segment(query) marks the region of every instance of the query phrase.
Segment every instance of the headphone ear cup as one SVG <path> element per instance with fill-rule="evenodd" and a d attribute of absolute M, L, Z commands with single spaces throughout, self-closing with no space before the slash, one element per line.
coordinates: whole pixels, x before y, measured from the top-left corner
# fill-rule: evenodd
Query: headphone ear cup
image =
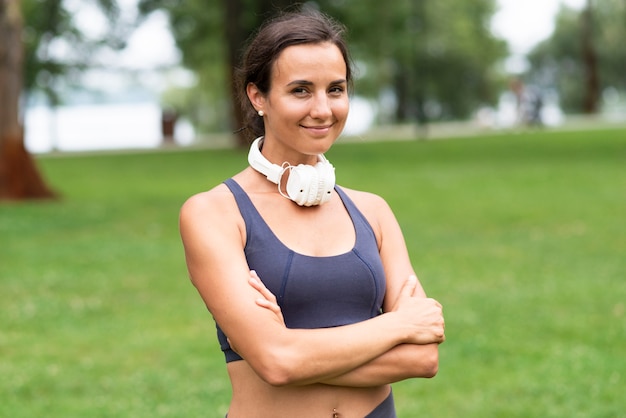
<path fill-rule="evenodd" d="M 335 183 L 335 174 L 334 167 L 328 161 L 317 163 L 315 167 L 318 173 L 318 177 L 319 181 L 316 201 L 319 202 L 316 204 L 321 204 L 325 203 L 330 200 Z"/>
<path fill-rule="evenodd" d="M 315 167 L 306 165 L 299 165 L 291 169 L 287 183 L 286 190 L 289 198 L 301 206 L 311 206 L 315 200 L 315 193 L 317 193 L 318 174 Z"/>
<path fill-rule="evenodd" d="M 334 167 L 329 162 L 320 162 L 314 166 L 304 165 L 299 165 L 291 169 L 286 187 L 287 194 L 289 198 L 301 206 L 309 206 L 322 204 L 330 200 L 335 182 L 335 176 Z"/>

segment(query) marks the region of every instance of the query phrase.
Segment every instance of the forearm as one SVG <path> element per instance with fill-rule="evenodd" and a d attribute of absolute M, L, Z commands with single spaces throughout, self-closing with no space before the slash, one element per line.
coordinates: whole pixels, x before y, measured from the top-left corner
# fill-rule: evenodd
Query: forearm
<path fill-rule="evenodd" d="M 362 322 L 341 327 L 310 330 L 288 329 L 273 336 L 270 356 L 266 358 L 267 351 L 260 353 L 263 358 L 249 356 L 251 365 L 260 375 L 275 374 L 271 379 L 275 385 L 301 385 L 329 381 L 366 365 L 406 341 L 410 331 L 402 328 L 391 313 Z"/>
<path fill-rule="evenodd" d="M 271 384 L 279 386 L 286 385 L 302 385 L 329 381 L 367 364 L 398 346 L 405 343 L 421 345 L 442 342 L 444 337 L 441 322 L 441 307 L 436 301 L 412 296 L 417 286 L 417 280 L 413 275 L 405 282 L 398 298 L 400 302 L 394 310 L 365 321 L 339 327 L 316 329 L 289 329 L 285 327 L 281 312 L 275 297 L 261 282 L 253 271 L 249 283 L 262 297 L 256 299 L 256 304 L 265 310 L 242 316 L 259 320 L 262 316 L 269 315 L 268 321 L 262 328 L 273 337 L 259 345 L 252 337 L 260 329 L 249 320 L 239 322 L 241 333 L 230 336 L 230 342 L 261 378 Z M 243 307 L 237 311 L 242 312 Z"/>
<path fill-rule="evenodd" d="M 371 361 L 344 374 L 319 382 L 327 385 L 357 387 L 368 387 L 388 384 L 411 378 L 431 378 L 437 373 L 438 365 L 438 344 L 421 345 L 403 344 L 397 346 Z"/>
<path fill-rule="evenodd" d="M 442 342 L 444 338 L 440 305 L 435 300 L 412 296 L 417 286 L 417 279 L 413 276 L 405 282 L 398 299 L 401 303 L 392 311 L 365 321 L 339 327 L 316 329 L 289 329 L 285 327 L 281 312 L 274 295 L 269 292 L 254 273 L 249 283 L 263 296 L 256 299 L 256 304 L 265 310 L 246 316 L 260 319 L 259 315 L 270 315 L 270 320 L 263 328 L 273 337 L 262 344 L 255 344 L 253 339 L 244 337 L 253 335 L 258 328 L 249 321 L 239 323 L 243 332 L 231 338 L 231 344 L 242 349 L 240 353 L 249 363 L 261 378 L 274 385 L 300 385 L 330 381 L 364 366 L 380 357 L 382 358 L 362 371 L 363 377 L 354 376 L 355 381 L 368 380 L 368 374 L 374 374 L 381 366 L 386 379 L 399 380 L 410 370 L 414 370 L 428 358 L 432 369 L 433 353 L 436 367 L 436 350 L 428 357 L 424 351 L 403 349 L 392 351 L 396 346 L 404 344 L 426 345 Z M 402 354 L 400 359 L 405 366 L 395 369 L 399 359 L 393 357 Z M 419 369 L 417 375 L 430 372 Z M 391 358 L 381 357 L 389 352 Z M 411 359 L 410 353 L 417 356 Z M 411 373 L 405 377 L 414 377 Z"/>

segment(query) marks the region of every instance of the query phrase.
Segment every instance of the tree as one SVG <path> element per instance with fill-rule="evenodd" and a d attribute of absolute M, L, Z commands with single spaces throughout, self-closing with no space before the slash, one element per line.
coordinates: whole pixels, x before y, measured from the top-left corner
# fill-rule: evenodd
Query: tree
<path fill-rule="evenodd" d="M 261 24 L 263 16 L 274 10 L 282 10 L 295 3 L 294 1 L 286 0 L 265 0 L 257 2 L 257 13 L 250 13 L 250 9 L 244 7 L 245 0 L 223 0 L 226 27 L 225 34 L 227 49 L 228 78 L 229 82 L 233 120 L 234 127 L 242 127 L 244 124 L 244 119 L 241 108 L 236 100 L 239 94 L 238 87 L 234 82 L 235 78 L 235 72 L 241 60 L 241 53 L 246 41 L 251 35 L 256 27 Z M 238 129 L 239 134 L 237 135 L 238 145 L 243 147 L 247 145 L 248 137 Z M 246 19 L 247 15 L 255 17 L 254 19 Z"/>
<path fill-rule="evenodd" d="M 466 118 L 477 106 L 495 102 L 498 91 L 495 64 L 506 56 L 506 43 L 491 36 L 488 23 L 495 9 L 495 0 L 475 0 L 471 2 L 459 2 L 455 0 L 399 0 L 391 2 L 382 2 L 378 0 L 318 0 L 305 3 L 308 7 L 316 7 L 348 26 L 348 38 L 358 69 L 357 94 L 376 99 L 385 91 L 392 91 L 398 104 L 393 121 Z M 220 2 L 207 2 L 200 0 L 140 0 L 140 7 L 145 14 L 160 8 L 169 14 L 173 35 L 183 56 L 183 64 L 198 75 L 198 86 L 193 90 L 191 100 L 198 101 L 202 96 L 207 99 L 196 108 L 210 109 L 211 115 L 231 109 L 233 113 L 219 113 L 219 121 L 230 120 L 229 129 L 238 130 L 242 124 L 238 106 L 232 107 L 235 95 L 232 84 L 234 70 L 238 64 L 245 41 L 261 22 L 276 10 L 283 10 L 298 3 L 290 0 L 224 0 Z"/>
<path fill-rule="evenodd" d="M 527 77 L 536 84 L 546 87 L 555 87 L 559 93 L 561 107 L 568 113 L 586 113 L 598 111 L 598 101 L 602 92 L 607 89 L 626 91 L 626 50 L 622 45 L 626 35 L 626 4 L 621 0 L 603 0 L 601 1 L 588 1 L 585 8 L 580 11 L 565 7 L 561 8 L 557 17 L 555 29 L 551 37 L 537 46 L 529 55 L 531 68 Z"/>
<path fill-rule="evenodd" d="M 125 46 L 125 41 L 136 22 L 128 22 L 121 18 L 119 8 L 115 0 L 93 0 L 81 3 L 82 6 L 95 6 L 106 19 L 108 26 L 104 33 L 94 37 L 86 35 L 77 27 L 73 9 L 68 9 L 68 2 L 63 0 L 21 0 L 24 19 L 24 28 L 23 35 L 25 53 L 24 90 L 27 102 L 34 92 L 42 92 L 51 106 L 57 106 L 62 100 L 59 89 L 61 83 L 69 84 L 78 79 L 83 70 L 89 68 L 93 54 L 105 47 L 120 49 Z M 54 47 L 64 46 L 67 51 L 62 57 L 54 54 Z"/>
<path fill-rule="evenodd" d="M 23 45 L 21 40 L 23 23 L 20 6 L 20 0 L 0 0 L 0 61 L 0 199 L 53 198 L 55 195 L 45 183 L 39 173 L 32 157 L 24 147 L 23 125 L 20 118 L 20 99 L 23 83 L 23 64 L 24 54 Z"/>
<path fill-rule="evenodd" d="M 596 113 L 598 109 L 599 93 L 598 62 L 593 33 L 594 28 L 592 4 L 591 0 L 587 0 L 585 9 L 583 10 L 581 18 L 582 24 L 581 38 L 582 48 L 582 59 L 585 76 L 585 97 L 583 103 L 583 111 L 586 113 Z"/>
<path fill-rule="evenodd" d="M 198 78 L 197 85 L 186 99 L 195 105 L 191 108 L 207 110 L 191 120 L 201 125 L 199 130 L 223 130 L 240 131 L 243 125 L 243 117 L 237 102 L 237 90 L 233 83 L 235 72 L 247 40 L 255 29 L 276 10 L 283 10 L 297 3 L 293 0 L 223 0 L 219 2 L 208 2 L 201 0 L 140 0 L 139 9 L 144 16 L 156 10 L 163 10 L 168 14 L 173 35 L 182 54 L 183 65 L 192 70 Z M 245 135 L 241 134 L 236 136 L 239 147 L 245 145 L 247 141 Z"/>
<path fill-rule="evenodd" d="M 393 90 L 398 103 L 396 115 L 397 121 L 406 121 L 434 119 L 464 119 L 480 105 L 495 102 L 498 94 L 496 64 L 506 56 L 506 45 L 504 41 L 494 38 L 488 28 L 490 20 L 495 10 L 495 2 L 491 0 L 477 0 L 470 2 L 460 2 L 453 0 L 400 0 L 392 2 L 381 2 L 377 0 L 363 0 L 356 2 L 319 1 L 323 9 L 344 22 L 349 30 L 349 40 L 356 59 L 364 64 L 366 70 L 358 84 L 359 93 L 376 97 L 382 89 Z"/>
<path fill-rule="evenodd" d="M 51 198 L 57 196 L 44 182 L 33 159 L 24 146 L 24 127 L 21 106 L 35 90 L 43 91 L 52 106 L 59 104 L 57 81 L 63 78 L 71 78 L 75 73 L 89 67 L 89 56 L 102 45 L 119 48 L 124 44 L 123 40 L 131 29 L 118 19 L 119 9 L 115 0 L 91 0 L 111 23 L 110 31 L 97 40 L 86 37 L 77 29 L 72 15 L 65 7 L 63 0 L 0 0 L 0 199 Z M 74 55 L 63 60 L 49 53 L 50 47 L 55 42 L 70 45 Z"/>

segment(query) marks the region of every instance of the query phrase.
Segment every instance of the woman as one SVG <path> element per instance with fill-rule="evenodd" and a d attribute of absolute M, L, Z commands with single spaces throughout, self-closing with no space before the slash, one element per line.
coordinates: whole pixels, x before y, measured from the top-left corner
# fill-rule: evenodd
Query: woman
<path fill-rule="evenodd" d="M 246 51 L 240 81 L 244 99 L 242 105 L 254 119 L 249 126 L 255 135 L 262 135 L 252 145 L 249 156 L 251 166 L 211 190 L 191 197 L 181 208 L 180 225 L 190 277 L 218 325 L 218 333 L 233 390 L 228 418 L 396 417 L 389 384 L 408 378 L 434 376 L 438 368 L 438 344 L 444 341 L 444 325 L 440 303 L 426 297 L 411 266 L 404 240 L 396 219 L 383 199 L 372 194 L 334 186 L 334 168 L 323 156 L 339 136 L 345 124 L 349 107 L 348 93 L 352 73 L 341 27 L 320 13 L 307 11 L 280 16 L 263 26 Z"/>

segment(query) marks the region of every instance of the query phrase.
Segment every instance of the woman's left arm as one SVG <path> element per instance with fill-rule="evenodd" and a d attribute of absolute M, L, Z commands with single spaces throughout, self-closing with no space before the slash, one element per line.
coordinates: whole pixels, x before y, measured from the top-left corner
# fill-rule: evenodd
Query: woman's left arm
<path fill-rule="evenodd" d="M 386 277 L 386 291 L 383 306 L 383 311 L 393 311 L 400 297 L 426 298 L 426 295 L 413 270 L 404 238 L 399 225 L 391 209 L 383 199 L 373 194 L 351 191 L 350 196 L 365 216 L 372 227 L 376 236 L 380 254 Z M 438 343 L 424 345 L 404 344 L 396 346 L 377 358 L 347 373 L 319 383 L 341 386 L 366 387 L 392 383 L 411 378 L 429 378 L 435 376 L 438 370 Z M 257 303 L 273 311 L 278 315 L 282 315 L 273 295 L 257 280 L 250 283 L 264 295 L 264 299 L 259 299 Z M 402 292 L 403 286 L 410 286 L 410 290 Z"/>
<path fill-rule="evenodd" d="M 369 193 L 349 191 L 350 196 L 368 220 L 373 229 L 377 239 L 380 254 L 386 277 L 386 291 L 383 306 L 383 311 L 393 311 L 404 285 L 408 278 L 412 276 L 416 277 L 411 263 L 403 234 L 396 218 L 388 204 L 380 197 Z M 392 383 L 410 378 L 429 378 L 436 375 L 439 365 L 438 344 L 419 345 L 409 344 L 403 344 L 397 346 L 370 362 L 345 374 L 323 383 L 345 386 L 368 386 Z M 415 279 L 415 287 L 411 297 L 426 298 L 426 294 L 419 281 Z"/>
<path fill-rule="evenodd" d="M 341 375 L 318 382 L 330 385 L 354 387 L 366 387 L 377 386 L 396 382 L 410 378 L 430 378 L 436 375 L 438 368 L 438 343 L 420 345 L 416 344 L 404 344 L 398 345 L 370 362 Z M 255 272 L 251 272 L 250 285 L 258 291 L 263 297 L 256 300 L 258 305 L 272 311 L 280 322 L 284 323 L 281 310 L 274 295 L 265 287 Z M 416 296 L 414 292 L 423 292 L 415 277 L 406 281 L 402 294 L 398 297 L 424 297 Z M 236 347 L 231 346 L 236 352 Z"/>

